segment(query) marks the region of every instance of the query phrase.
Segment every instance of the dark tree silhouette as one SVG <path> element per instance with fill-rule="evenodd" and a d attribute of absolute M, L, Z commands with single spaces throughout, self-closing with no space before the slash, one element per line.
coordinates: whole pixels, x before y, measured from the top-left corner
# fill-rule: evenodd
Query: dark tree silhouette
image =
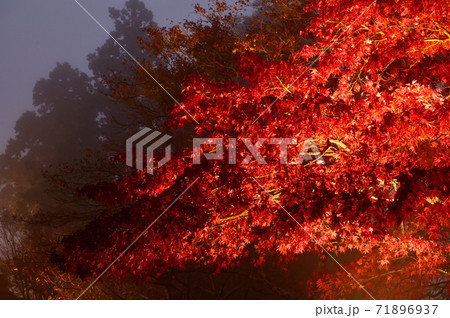
<path fill-rule="evenodd" d="M 0 157 L 0 206 L 3 217 L 2 226 L 14 225 L 22 242 L 17 247 L 18 251 L 22 250 L 20 264 L 16 264 L 27 277 L 44 275 L 45 269 L 49 264 L 50 242 L 57 242 L 60 238 L 87 221 L 96 215 L 97 205 L 78 196 L 75 188 L 86 181 L 101 180 L 109 180 L 119 173 L 123 173 L 114 168 L 109 169 L 109 157 L 111 150 L 122 145 L 127 129 L 122 128 L 129 123 L 130 118 L 136 118 L 132 109 L 110 104 L 103 81 L 105 77 L 110 79 L 129 67 L 130 58 L 110 38 L 88 57 L 90 74 L 82 72 L 66 63 L 58 63 L 48 76 L 39 80 L 35 85 L 33 93 L 34 110 L 25 112 L 18 120 L 15 127 L 16 135 L 9 141 L 5 151 Z M 140 49 L 137 39 L 142 33 L 142 28 L 156 25 L 151 11 L 147 9 L 142 1 L 128 0 L 122 10 L 110 8 L 110 16 L 113 20 L 115 29 L 111 32 L 128 51 L 141 60 L 145 53 Z M 48 298 L 54 293 L 48 285 L 42 286 L 46 291 L 40 291 L 34 279 L 19 283 L 25 286 L 22 298 Z M 2 262 L 10 265 L 18 262 L 20 258 L 8 259 L 3 258 Z M 28 264 L 39 264 L 39 266 L 28 266 Z"/>

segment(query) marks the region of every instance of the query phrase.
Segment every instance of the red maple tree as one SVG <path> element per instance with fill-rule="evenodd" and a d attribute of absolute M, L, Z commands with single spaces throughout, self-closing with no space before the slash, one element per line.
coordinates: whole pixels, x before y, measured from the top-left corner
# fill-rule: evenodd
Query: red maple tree
<path fill-rule="evenodd" d="M 338 254 L 357 250 L 361 256 L 344 266 L 375 298 L 424 297 L 436 281 L 447 287 L 444 277 L 448 275 L 449 163 L 449 102 L 448 73 L 450 41 L 449 1 L 392 1 L 349 0 L 310 1 L 302 10 L 312 16 L 307 26 L 298 30 L 300 38 L 314 38 L 312 44 L 306 44 L 286 58 L 271 60 L 246 48 L 236 47 L 236 62 L 239 68 L 239 79 L 235 81 L 214 81 L 201 74 L 193 74 L 185 78 L 179 100 L 182 106 L 174 105 L 163 128 L 174 133 L 193 124 L 191 114 L 198 123 L 193 137 L 212 138 L 250 138 L 254 143 L 259 138 L 295 138 L 300 141 L 313 137 L 318 145 L 326 164 L 311 161 L 301 164 L 279 164 L 280 148 L 267 142 L 258 150 L 268 164 L 262 165 L 253 160 L 248 164 L 240 164 L 249 151 L 237 142 L 237 165 L 230 165 L 226 154 L 223 161 L 202 160 L 201 165 L 193 165 L 191 148 L 178 149 L 170 162 L 155 171 L 153 176 L 137 170 L 113 182 L 105 182 L 84 187 L 81 192 L 106 204 L 107 212 L 65 241 L 60 263 L 63 268 L 85 277 L 97 277 L 139 237 L 135 244 L 104 274 L 122 279 L 130 273 L 138 283 L 172 268 L 181 268 L 190 263 L 220 270 L 240 263 L 245 258 L 260 266 L 270 253 L 286 260 L 304 252 Z M 314 278 L 310 286 L 324 298 L 346 298 L 363 288 L 339 268 L 333 279 L 326 275 Z M 295 159 L 302 145 L 289 146 L 290 159 Z M 123 155 L 118 157 L 117 164 L 123 165 Z M 138 237 L 152 223 L 151 229 Z M 413 287 L 414 293 L 403 292 Z M 375 288 L 381 281 L 384 288 Z M 225 155 L 229 145 L 225 142 Z"/>

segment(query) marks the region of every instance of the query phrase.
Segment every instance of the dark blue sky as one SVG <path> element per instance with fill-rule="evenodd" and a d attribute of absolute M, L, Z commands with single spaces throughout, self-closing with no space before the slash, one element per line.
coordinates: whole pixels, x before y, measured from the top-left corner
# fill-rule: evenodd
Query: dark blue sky
<path fill-rule="evenodd" d="M 57 63 L 66 61 L 82 70 L 87 71 L 86 55 L 103 43 L 107 37 L 106 33 L 97 26 L 73 0 L 0 0 L 0 153 L 4 151 L 8 139 L 14 135 L 14 126 L 16 121 L 23 112 L 32 108 L 32 90 L 36 80 L 47 76 Z M 154 14 L 154 20 L 160 25 L 168 25 L 167 20 L 179 21 L 189 18 L 194 18 L 193 11 L 193 3 L 207 4 L 207 0 L 142 0 Z M 78 0 L 104 27 L 112 29 L 112 24 L 108 16 L 108 7 L 122 8 L 126 0 Z"/>

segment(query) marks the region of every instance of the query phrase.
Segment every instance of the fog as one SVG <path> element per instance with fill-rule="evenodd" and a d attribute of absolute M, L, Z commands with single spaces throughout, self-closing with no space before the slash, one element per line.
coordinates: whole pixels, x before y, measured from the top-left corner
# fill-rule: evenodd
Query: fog
<path fill-rule="evenodd" d="M 85 56 L 103 43 L 108 36 L 73 0 L 1 0 L 0 5 L 0 96 L 1 100 L 0 109 L 0 153 L 4 151 L 7 141 L 14 136 L 14 127 L 16 121 L 24 111 L 32 109 L 32 92 L 35 82 L 41 78 L 46 77 L 55 66 L 57 62 L 69 62 L 73 67 L 85 72 L 89 72 Z M 176 21 L 181 21 L 193 16 L 193 3 L 205 4 L 208 0 L 144 0 L 145 4 L 154 14 L 154 20 L 161 26 L 169 24 L 171 20 Z M 82 0 L 78 1 L 107 29 L 111 28 L 112 24 L 108 14 L 108 7 L 122 8 L 126 0 L 97 0 L 93 1 Z"/>

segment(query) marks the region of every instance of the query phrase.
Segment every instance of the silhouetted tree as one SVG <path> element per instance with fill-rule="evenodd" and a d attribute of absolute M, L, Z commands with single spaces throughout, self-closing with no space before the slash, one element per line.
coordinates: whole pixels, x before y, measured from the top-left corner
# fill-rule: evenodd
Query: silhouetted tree
<path fill-rule="evenodd" d="M 109 38 L 106 42 L 93 53 L 88 56 L 90 75 L 73 68 L 67 63 L 58 63 L 47 78 L 40 79 L 35 85 L 33 93 L 34 110 L 25 112 L 18 120 L 15 127 L 16 135 L 9 141 L 5 151 L 0 157 L 0 207 L 4 216 L 12 222 L 20 240 L 16 250 L 20 255 L 21 272 L 28 275 L 27 282 L 14 283 L 13 289 L 24 284 L 29 286 L 21 290 L 34 290 L 30 293 L 21 292 L 23 298 L 41 298 L 52 297 L 51 293 L 37 291 L 36 282 L 32 276 L 44 272 L 49 264 L 49 242 L 56 242 L 63 236 L 95 216 L 99 206 L 78 196 L 75 188 L 82 183 L 114 178 L 117 173 L 124 173 L 113 168 L 109 169 L 109 160 L 111 149 L 121 147 L 131 119 L 136 120 L 132 109 L 109 103 L 108 92 L 103 83 L 104 78 L 110 78 L 129 68 L 130 57 Z M 132 54 L 138 59 L 142 59 L 144 52 L 137 43 L 137 37 L 142 34 L 142 28 L 155 25 L 152 12 L 146 8 L 143 2 L 138 0 L 128 0 L 122 10 L 110 8 L 110 16 L 114 22 L 113 36 Z M 4 256 L 3 262 L 19 266 L 19 258 Z M 40 264 L 31 269 L 30 263 Z M 24 252 L 34 250 L 34 253 Z"/>

